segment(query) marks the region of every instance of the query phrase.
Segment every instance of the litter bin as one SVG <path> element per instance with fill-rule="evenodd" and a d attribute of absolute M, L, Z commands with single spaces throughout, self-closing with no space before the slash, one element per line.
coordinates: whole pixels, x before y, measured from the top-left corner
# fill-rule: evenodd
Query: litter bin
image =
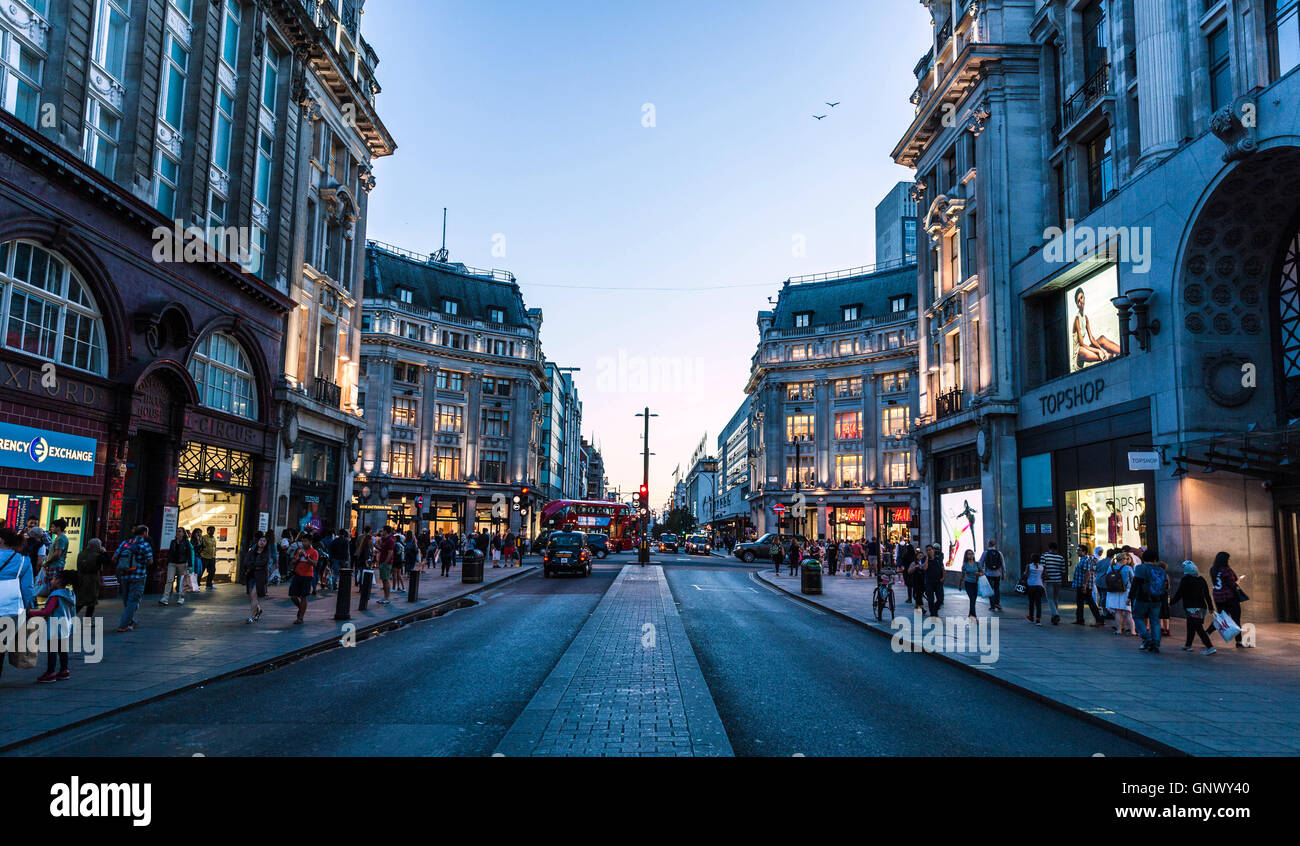
<path fill-rule="evenodd" d="M 801 593 L 807 595 L 822 594 L 822 566 L 814 559 L 804 559 L 801 563 Z"/>
<path fill-rule="evenodd" d="M 470 550 L 463 553 L 462 558 L 462 583 L 475 584 L 483 582 L 484 562 L 484 557 L 482 553 L 476 550 Z"/>

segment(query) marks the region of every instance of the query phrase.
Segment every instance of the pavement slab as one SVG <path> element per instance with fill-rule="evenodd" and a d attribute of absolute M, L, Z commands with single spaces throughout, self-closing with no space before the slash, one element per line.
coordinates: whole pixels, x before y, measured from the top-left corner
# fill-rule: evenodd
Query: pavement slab
<path fill-rule="evenodd" d="M 249 603 L 243 585 L 225 584 L 189 596 L 184 605 L 159 606 L 157 595 L 146 596 L 138 612 L 139 629 L 128 633 L 113 632 L 121 613 L 121 599 L 102 600 L 95 612 L 103 619 L 102 660 L 92 663 L 82 653 L 70 656 L 71 680 L 50 684 L 34 683 L 45 668 L 45 654 L 38 655 L 37 668 L 23 671 L 7 665 L 0 674 L 0 751 L 54 731 L 219 679 L 249 671 L 330 646 L 351 630 L 359 637 L 371 629 L 535 571 L 537 567 L 485 568 L 483 584 L 462 584 L 459 564 L 447 578 L 431 570 L 421 573 L 418 602 L 409 602 L 406 593 L 392 593 L 392 605 L 378 605 L 382 592 L 373 592 L 367 610 L 359 612 L 357 591 L 353 589 L 349 622 L 335 622 L 336 592 L 324 591 L 310 599 L 304 625 L 293 624 L 297 610 L 287 595 L 287 585 L 269 586 L 261 621 L 247 625 Z"/>
<path fill-rule="evenodd" d="M 1295 756 L 1300 736 L 1300 624 L 1255 623 L 1256 648 L 1241 649 L 1225 645 L 1217 634 L 1212 635 L 1218 654 L 1207 656 L 1182 651 L 1185 622 L 1176 618 L 1158 656 L 1138 651 L 1139 638 L 1113 634 L 1113 629 L 1071 625 L 1075 612 L 1073 601 L 1061 605 L 1061 625 L 1033 625 L 1026 620 L 1027 602 L 1014 593 L 1003 592 L 1004 613 L 990 613 L 986 599 L 976 601 L 978 626 L 998 617 L 998 658 L 985 664 L 975 652 L 954 650 L 951 636 L 945 641 L 950 651 L 931 651 L 936 656 L 1058 707 L 1073 709 L 1122 733 L 1143 737 L 1169 753 L 1199 755 Z M 822 595 L 802 595 L 798 576 L 776 575 L 771 569 L 758 572 L 757 577 L 790 595 L 879 632 L 919 645 L 920 635 L 909 628 L 896 632 L 887 613 L 877 622 L 871 605 L 876 579 L 824 576 Z M 939 612 L 950 635 L 956 628 L 973 626 L 967 621 L 968 601 L 964 591 L 948 588 Z M 912 606 L 904 602 L 906 587 L 894 585 L 899 619 L 914 620 Z"/>
<path fill-rule="evenodd" d="M 626 565 L 557 664 L 498 745 L 496 753 L 507 756 L 607 756 L 654 755 L 731 756 L 732 749 L 682 623 L 661 566 Z"/>

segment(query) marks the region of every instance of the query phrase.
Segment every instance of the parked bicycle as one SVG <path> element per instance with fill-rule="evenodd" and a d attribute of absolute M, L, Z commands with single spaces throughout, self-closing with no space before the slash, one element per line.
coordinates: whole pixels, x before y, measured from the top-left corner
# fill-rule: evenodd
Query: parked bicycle
<path fill-rule="evenodd" d="M 882 566 L 880 570 L 878 584 L 873 593 L 873 610 L 878 621 L 883 621 L 883 611 L 887 608 L 893 620 L 895 605 L 895 597 L 893 587 L 893 578 L 897 571 Z"/>

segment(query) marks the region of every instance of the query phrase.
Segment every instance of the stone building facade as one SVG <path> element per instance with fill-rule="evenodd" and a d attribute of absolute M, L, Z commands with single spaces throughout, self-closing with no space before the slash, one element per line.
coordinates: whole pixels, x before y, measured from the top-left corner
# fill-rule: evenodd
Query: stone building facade
<path fill-rule="evenodd" d="M 813 538 L 914 537 L 918 528 L 918 485 L 910 430 L 917 409 L 915 264 L 910 262 L 879 268 L 861 268 L 786 280 L 774 310 L 758 313 L 759 342 L 746 389 L 749 400 L 749 521 L 759 534 L 781 528 Z"/>
<path fill-rule="evenodd" d="M 539 340 L 542 311 L 526 308 L 518 284 L 509 272 L 481 270 L 371 242 L 367 246 L 358 404 L 366 422 L 354 486 L 356 521 L 378 528 L 384 524 L 446 532 L 472 532 L 482 528 L 517 531 L 535 517 L 523 488 L 537 488 L 546 371 Z M 515 509 L 514 497 L 521 496 L 521 508 Z"/>
<path fill-rule="evenodd" d="M 922 368 L 937 373 L 923 391 L 920 436 L 930 469 L 925 496 L 944 517 L 1002 540 L 1014 564 L 1053 541 L 1072 552 L 1075 546 L 1147 546 L 1172 564 L 1191 557 L 1205 572 L 1218 551 L 1230 552 L 1235 571 L 1249 574 L 1245 619 L 1300 620 L 1295 419 L 1300 375 L 1297 181 L 1300 177 L 1300 15 L 1286 2 L 1010 2 L 928 3 L 937 39 L 918 68 L 917 117 L 895 151 L 895 159 L 917 168 L 924 230 L 932 239 L 918 266 L 922 336 L 945 336 L 949 297 L 961 298 L 963 320 L 980 319 L 978 373 L 971 372 L 970 344 L 922 346 Z M 948 375 L 951 350 L 961 351 L 962 381 Z M 962 501 L 982 511 L 978 520 L 962 519 Z M 960 266 L 955 294 L 949 294 L 949 269 Z"/>

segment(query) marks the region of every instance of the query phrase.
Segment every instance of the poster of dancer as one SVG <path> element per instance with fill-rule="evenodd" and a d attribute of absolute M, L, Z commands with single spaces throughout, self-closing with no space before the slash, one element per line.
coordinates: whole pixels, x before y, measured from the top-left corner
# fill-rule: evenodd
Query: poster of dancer
<path fill-rule="evenodd" d="M 947 569 L 959 569 L 966 549 L 973 550 L 978 558 L 983 546 L 982 496 L 979 490 L 944 493 L 940 495 L 941 541 L 943 545 L 944 562 Z"/>

